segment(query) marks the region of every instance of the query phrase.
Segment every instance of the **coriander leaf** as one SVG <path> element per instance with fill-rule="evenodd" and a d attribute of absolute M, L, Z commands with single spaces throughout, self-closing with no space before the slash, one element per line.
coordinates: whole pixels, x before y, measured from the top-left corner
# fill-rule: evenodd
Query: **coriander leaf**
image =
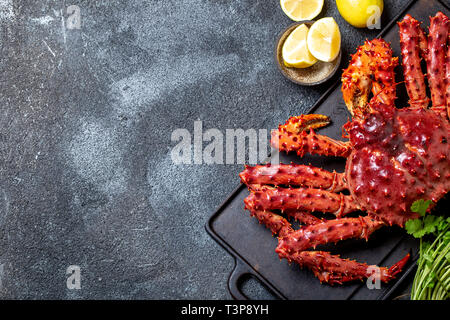
<path fill-rule="evenodd" d="M 418 213 L 422 216 L 424 216 L 428 208 L 431 204 L 432 202 L 431 200 L 427 200 L 419 199 L 420 200 L 416 200 L 411 206 L 411 211 Z"/>
<path fill-rule="evenodd" d="M 422 232 L 423 228 L 423 223 L 421 219 L 411 219 L 407 221 L 405 225 L 405 228 L 408 234 L 410 234 L 417 238 L 419 238 L 423 236 L 419 234 Z"/>
<path fill-rule="evenodd" d="M 450 223 L 450 218 L 445 219 L 442 217 L 440 218 L 442 218 L 437 227 L 438 231 L 443 231 Z"/>
<path fill-rule="evenodd" d="M 444 220 L 444 218 L 440 216 L 441 217 L 437 217 L 432 215 L 427 215 L 423 220 L 424 227 L 423 227 L 425 230 L 425 234 L 430 234 L 434 233 L 439 226 L 442 220 Z"/>

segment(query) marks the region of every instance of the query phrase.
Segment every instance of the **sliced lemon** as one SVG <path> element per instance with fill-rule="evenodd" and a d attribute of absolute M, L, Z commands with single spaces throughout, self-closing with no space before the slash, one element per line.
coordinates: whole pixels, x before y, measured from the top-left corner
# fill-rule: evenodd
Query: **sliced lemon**
<path fill-rule="evenodd" d="M 317 16 L 321 11 L 323 7 L 324 0 L 280 0 L 280 4 L 283 11 L 289 18 L 295 21 L 311 20 Z"/>
<path fill-rule="evenodd" d="M 318 61 L 309 51 L 307 45 L 307 37 L 309 29 L 305 24 L 301 24 L 292 31 L 284 42 L 282 50 L 282 55 L 284 62 L 287 67 L 304 68 L 310 67 Z"/>
<path fill-rule="evenodd" d="M 335 20 L 331 17 L 328 17 L 317 20 L 311 27 L 308 33 L 307 40 L 307 45 L 309 50 L 313 56 L 319 60 L 327 62 L 333 61 L 338 55 L 340 51 L 341 43 L 341 36 L 339 28 Z"/>

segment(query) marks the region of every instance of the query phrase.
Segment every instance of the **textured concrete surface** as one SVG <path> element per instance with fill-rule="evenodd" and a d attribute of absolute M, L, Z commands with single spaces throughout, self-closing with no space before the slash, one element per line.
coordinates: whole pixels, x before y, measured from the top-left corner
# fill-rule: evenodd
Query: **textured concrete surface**
<path fill-rule="evenodd" d="M 279 9 L 279 1 L 272 0 L 94 1 L 34 1 L 0 0 L 0 281 L 0 298 L 49 298 L 68 299 L 91 298 L 183 298 L 206 299 L 230 298 L 226 288 L 226 280 L 234 264 L 232 258 L 204 232 L 204 224 L 215 209 L 237 185 L 241 165 L 174 165 L 170 157 L 171 133 L 178 128 L 185 128 L 192 132 L 195 120 L 202 120 L 205 129 L 261 128 L 270 129 L 291 115 L 305 112 L 330 84 L 312 88 L 302 88 L 282 78 L 273 61 L 274 42 L 278 34 L 292 22 Z M 334 1 L 327 0 L 321 16 L 335 16 L 343 34 L 344 64 L 348 54 L 367 37 L 374 37 L 380 30 L 356 30 L 340 19 Z M 66 286 L 66 267 L 77 264 L 81 269 L 81 290 L 69 290 Z M 407 1 L 386 0 L 383 25 L 400 11 Z M 79 5 L 81 17 L 81 29 L 69 29 L 68 5 Z M 252 297 L 269 298 L 268 294 L 252 281 L 244 288 Z"/>

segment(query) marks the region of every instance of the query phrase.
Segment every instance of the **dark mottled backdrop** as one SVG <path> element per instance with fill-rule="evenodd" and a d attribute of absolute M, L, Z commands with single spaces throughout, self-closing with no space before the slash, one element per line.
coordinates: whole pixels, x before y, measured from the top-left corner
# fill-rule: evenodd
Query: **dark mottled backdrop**
<path fill-rule="evenodd" d="M 205 222 L 215 209 L 239 183 L 237 175 L 242 165 L 174 165 L 170 159 L 171 133 L 177 128 L 185 128 L 192 132 L 194 120 L 202 120 L 205 129 L 262 128 L 271 129 L 291 115 L 305 112 L 328 87 L 329 83 L 313 88 L 301 88 L 280 76 L 273 59 L 274 42 L 279 32 L 291 23 L 280 9 L 278 0 L 266 0 L 64 1 L 34 1 L 0 0 L 0 298 L 197 298 L 230 298 L 225 283 L 235 262 L 204 231 Z M 380 30 L 356 30 L 340 18 L 334 1 L 327 0 L 321 16 L 334 16 L 341 28 L 345 58 L 367 37 L 374 37 Z M 81 269 L 81 290 L 66 289 L 66 267 L 77 264 Z M 407 1 L 386 0 L 383 25 L 398 13 Z M 81 16 L 81 29 L 70 29 L 67 10 L 70 5 L 79 5 Z M 270 297 L 254 283 L 248 283 L 245 288 L 250 296 L 263 298 Z"/>

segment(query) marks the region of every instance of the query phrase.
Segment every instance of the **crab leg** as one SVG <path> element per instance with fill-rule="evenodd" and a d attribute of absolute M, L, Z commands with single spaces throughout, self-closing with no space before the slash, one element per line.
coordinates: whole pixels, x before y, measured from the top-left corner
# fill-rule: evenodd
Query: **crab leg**
<path fill-rule="evenodd" d="M 262 210 L 257 210 L 246 204 L 246 209 L 248 209 L 253 217 L 256 217 L 259 222 L 264 225 L 271 230 L 272 234 L 277 234 L 280 236 L 284 236 L 290 233 L 294 232 L 289 222 L 285 218 L 270 211 Z M 311 214 L 306 212 L 294 211 L 286 211 L 287 215 L 292 216 L 300 222 L 307 225 L 312 225 L 317 224 L 322 222 L 322 220 L 316 217 Z"/>
<path fill-rule="evenodd" d="M 303 227 L 280 238 L 276 252 L 284 255 L 302 251 L 324 244 L 352 238 L 356 238 L 367 239 L 375 231 L 385 225 L 385 223 L 369 217 L 359 217 L 355 218 L 342 218 L 331 220 L 327 220 L 320 223 Z"/>
<path fill-rule="evenodd" d="M 283 236 L 293 232 L 293 230 L 289 222 L 283 217 L 272 212 L 264 210 L 258 210 L 254 209 L 246 204 L 246 209 L 248 209 L 253 217 L 256 217 L 259 222 L 264 225 L 271 230 L 272 234 L 278 234 L 279 236 Z"/>
<path fill-rule="evenodd" d="M 292 217 L 297 221 L 305 225 L 314 225 L 322 222 L 323 220 L 316 217 L 310 213 L 305 211 L 291 210 L 287 210 L 286 209 L 285 214 Z"/>
<path fill-rule="evenodd" d="M 286 215 L 292 217 L 297 221 L 301 223 L 306 225 L 310 225 L 317 224 L 322 222 L 322 220 L 316 217 L 310 213 L 306 211 L 297 210 L 293 209 L 283 210 Z M 278 217 L 274 220 L 279 221 L 278 215 L 267 211 L 263 214 L 264 213 L 258 213 L 258 211 L 265 211 L 263 210 L 255 210 L 255 203 L 251 196 L 244 199 L 245 208 L 251 212 L 253 216 L 257 217 L 260 222 L 266 224 L 268 220 L 264 219 L 260 219 L 260 217 L 266 217 L 271 214 L 275 215 Z M 264 185 L 257 185 L 253 184 L 249 185 L 249 189 L 254 192 L 257 191 L 262 191 L 272 189 L 270 190 L 275 190 L 276 188 Z M 280 232 L 274 231 L 271 227 L 269 227 L 275 235 Z"/>
<path fill-rule="evenodd" d="M 342 194 L 337 194 L 332 192 L 319 189 L 305 188 L 266 188 L 265 190 L 259 191 L 252 191 L 246 199 L 248 205 L 257 210 L 292 210 L 312 212 L 316 211 L 332 213 L 338 217 L 344 216 L 349 213 L 360 209 L 358 205 L 354 202 L 352 197 Z"/>
<path fill-rule="evenodd" d="M 328 252 L 320 251 L 301 251 L 285 257 L 290 261 L 294 261 L 302 267 L 307 267 L 311 269 L 321 282 L 326 282 L 330 284 L 341 284 L 346 282 L 365 279 L 373 275 L 373 280 L 379 280 L 384 282 L 388 282 L 394 278 L 404 267 L 410 258 L 409 254 L 389 268 L 372 265 L 370 266 L 364 263 L 360 263 L 355 261 L 340 258 L 338 255 L 332 255 Z M 379 271 L 374 273 L 375 269 Z"/>
<path fill-rule="evenodd" d="M 289 262 L 293 261 L 304 267 L 311 269 L 321 282 L 326 282 L 330 284 L 341 284 L 346 282 L 368 278 L 371 274 L 370 271 L 379 270 L 374 276 L 374 278 L 386 282 L 394 278 L 394 276 L 402 270 L 409 258 L 409 254 L 404 258 L 390 268 L 372 266 L 354 261 L 343 259 L 336 255 L 331 255 L 330 253 L 321 251 L 303 251 L 290 253 L 286 250 L 282 250 L 277 248 L 280 258 L 286 258 Z M 273 234 L 278 234 L 282 240 L 295 232 L 286 219 L 272 212 L 263 210 L 256 210 L 251 206 L 246 206 L 251 212 L 251 216 L 254 216 L 271 230 Z M 303 227 L 311 229 L 313 227 Z"/>
<path fill-rule="evenodd" d="M 258 165 L 254 167 L 246 166 L 244 171 L 240 173 L 241 182 L 247 185 L 256 184 L 282 185 L 289 186 L 305 186 L 338 192 L 348 188 L 347 187 L 343 173 L 331 172 L 312 166 L 292 164 L 286 165 L 287 164 L 274 165 L 268 164 L 266 165 Z"/>
<path fill-rule="evenodd" d="M 333 284 L 363 279 L 368 278 L 372 274 L 368 271 L 380 270 L 374 275 L 374 279 L 378 279 L 384 282 L 392 280 L 396 274 L 400 272 L 409 259 L 408 255 L 390 268 L 372 266 L 354 261 L 343 259 L 336 255 L 332 255 L 328 252 L 320 251 L 306 251 L 307 249 L 331 242 L 353 238 L 359 238 L 367 240 L 370 235 L 384 225 L 384 223 L 368 217 L 361 217 L 357 218 L 344 218 L 325 221 L 319 224 L 306 226 L 296 231 L 286 233 L 280 236 L 278 245 L 276 251 L 280 257 L 297 263 L 302 267 L 307 267 L 311 269 L 321 282 L 325 282 Z"/>
<path fill-rule="evenodd" d="M 402 63 L 404 71 L 405 85 L 410 99 L 409 103 L 412 108 L 425 108 L 429 105 L 429 100 L 426 93 L 426 88 L 424 76 L 421 69 L 421 56 L 427 60 L 427 41 L 419 22 L 408 14 L 407 14 L 402 21 L 398 23 L 402 58 Z"/>
<path fill-rule="evenodd" d="M 428 44 L 428 57 L 427 61 L 428 79 L 431 94 L 432 108 L 438 108 L 445 112 L 446 102 L 445 93 L 447 89 L 446 78 L 445 62 L 446 62 L 448 31 L 450 24 L 448 17 L 441 12 L 437 12 L 436 16 L 430 18 L 430 22 Z"/>

